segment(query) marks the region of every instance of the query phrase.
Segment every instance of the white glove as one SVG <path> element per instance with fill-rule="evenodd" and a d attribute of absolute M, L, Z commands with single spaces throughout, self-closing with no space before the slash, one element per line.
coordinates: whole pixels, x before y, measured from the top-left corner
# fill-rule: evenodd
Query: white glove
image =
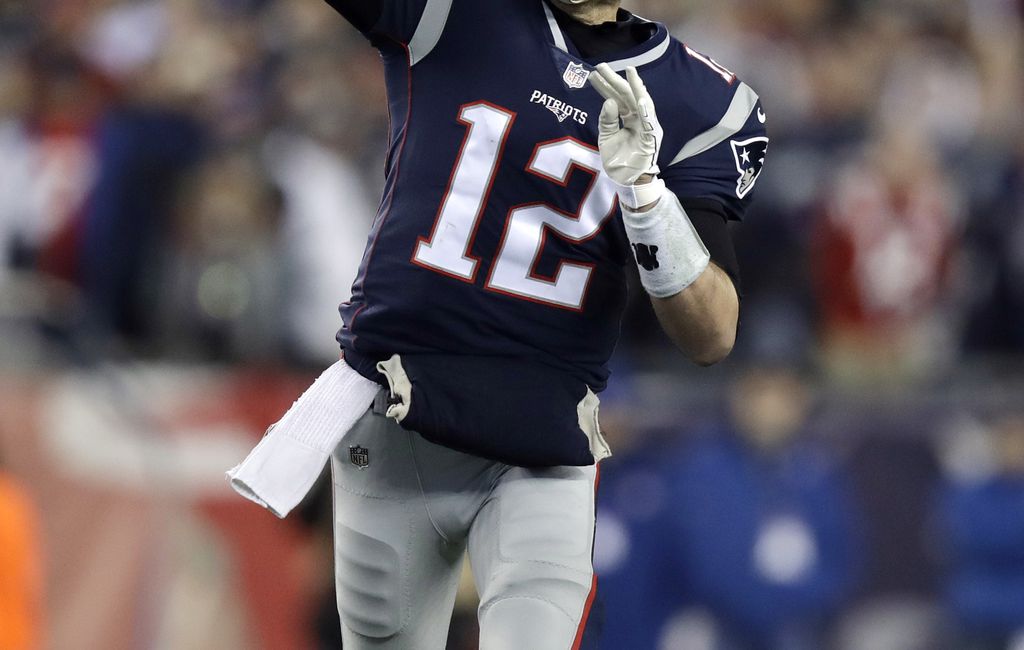
<path fill-rule="evenodd" d="M 599 147 L 607 175 L 617 184 L 620 202 L 626 207 L 634 210 L 657 202 L 665 191 L 665 183 L 657 178 L 650 182 L 637 184 L 638 179 L 646 175 L 656 176 L 660 171 L 657 161 L 664 134 L 656 113 L 653 101 L 634 66 L 627 68 L 625 80 L 607 65 L 603 63 L 597 66 L 596 73 L 590 75 L 592 86 L 606 99 L 599 120 Z"/>
<path fill-rule="evenodd" d="M 625 80 L 605 64 L 601 64 L 590 78 L 592 85 L 606 100 L 602 109 L 599 125 L 599 146 L 606 174 L 617 184 L 624 227 L 637 261 L 641 282 L 649 294 L 657 298 L 667 298 L 685 289 L 701 275 L 711 262 L 708 252 L 677 198 L 667 191 L 664 181 L 656 176 L 660 171 L 657 161 L 664 134 L 657 117 L 653 101 L 635 68 L 627 67 Z M 645 175 L 653 176 L 653 181 L 636 184 Z"/>

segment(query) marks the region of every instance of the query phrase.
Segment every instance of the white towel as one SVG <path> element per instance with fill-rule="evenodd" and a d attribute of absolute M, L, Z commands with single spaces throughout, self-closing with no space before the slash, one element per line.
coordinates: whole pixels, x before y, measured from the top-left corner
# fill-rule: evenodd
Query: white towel
<path fill-rule="evenodd" d="M 266 508 L 282 519 L 305 497 L 319 476 L 334 450 L 371 405 L 382 386 L 361 376 L 342 360 L 327 369 L 305 392 L 269 431 L 244 461 L 226 474 L 232 487 L 244 497 Z"/>

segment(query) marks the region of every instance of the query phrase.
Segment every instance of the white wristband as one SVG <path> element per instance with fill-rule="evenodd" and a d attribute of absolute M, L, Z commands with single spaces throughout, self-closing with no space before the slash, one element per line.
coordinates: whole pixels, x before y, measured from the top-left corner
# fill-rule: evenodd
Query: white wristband
<path fill-rule="evenodd" d="M 646 291 L 653 297 L 666 298 L 679 293 L 695 281 L 710 264 L 710 255 L 674 193 L 665 191 L 655 207 L 645 212 L 635 212 L 623 204 L 622 217 L 625 228 L 639 271 L 641 281 Z"/>
<path fill-rule="evenodd" d="M 658 201 L 666 191 L 666 185 L 662 179 L 655 177 L 651 182 L 637 185 L 624 185 L 616 184 L 619 200 L 624 209 L 636 210 L 641 207 L 649 205 Z"/>

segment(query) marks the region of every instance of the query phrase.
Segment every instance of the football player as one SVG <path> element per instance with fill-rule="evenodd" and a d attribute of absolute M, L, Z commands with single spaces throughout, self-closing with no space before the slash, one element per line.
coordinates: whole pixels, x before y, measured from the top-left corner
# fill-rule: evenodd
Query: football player
<path fill-rule="evenodd" d="M 368 38 L 383 57 L 391 121 L 384 193 L 351 299 L 341 306 L 344 363 L 386 388 L 333 456 L 337 593 L 345 648 L 444 648 L 464 551 L 468 550 L 479 594 L 480 647 L 539 650 L 585 646 L 597 583 L 591 561 L 599 461 L 610 454 L 597 423 L 597 409 L 625 300 L 627 261 L 633 259 L 664 329 L 688 358 L 701 365 L 714 364 L 732 350 L 738 319 L 737 265 L 726 222 L 742 219 L 766 154 L 765 116 L 756 93 L 720 64 L 671 37 L 665 26 L 620 10 L 618 0 L 327 0 Z"/>

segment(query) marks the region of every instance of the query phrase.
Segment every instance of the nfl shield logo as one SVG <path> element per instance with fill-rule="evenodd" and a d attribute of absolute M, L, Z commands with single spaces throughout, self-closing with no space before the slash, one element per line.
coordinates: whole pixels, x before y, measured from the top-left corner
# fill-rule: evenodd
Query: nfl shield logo
<path fill-rule="evenodd" d="M 586 70 L 584 65 L 570 62 L 563 75 L 563 80 L 569 88 L 576 89 L 582 89 L 585 85 L 590 75 L 590 71 Z"/>
<path fill-rule="evenodd" d="M 369 464 L 369 454 L 368 449 L 360 446 L 351 446 L 349 449 L 351 463 L 360 469 L 366 469 Z"/>

